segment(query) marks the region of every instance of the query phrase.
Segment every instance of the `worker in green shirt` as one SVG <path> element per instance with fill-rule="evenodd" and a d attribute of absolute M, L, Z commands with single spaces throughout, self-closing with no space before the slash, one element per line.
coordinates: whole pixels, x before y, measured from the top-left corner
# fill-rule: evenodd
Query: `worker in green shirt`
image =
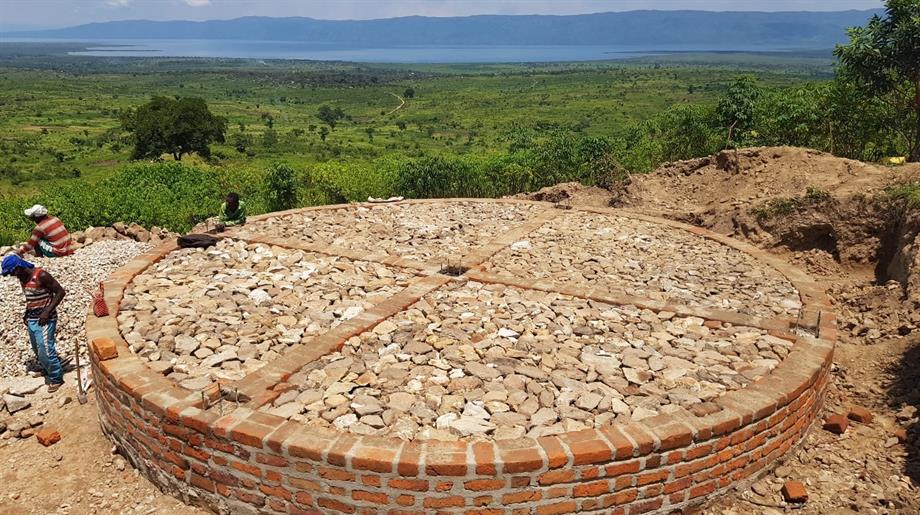
<path fill-rule="evenodd" d="M 226 228 L 245 224 L 246 220 L 246 209 L 245 202 L 241 201 L 237 193 L 229 193 L 226 198 L 220 209 L 219 218 L 216 229 L 220 232 Z"/>

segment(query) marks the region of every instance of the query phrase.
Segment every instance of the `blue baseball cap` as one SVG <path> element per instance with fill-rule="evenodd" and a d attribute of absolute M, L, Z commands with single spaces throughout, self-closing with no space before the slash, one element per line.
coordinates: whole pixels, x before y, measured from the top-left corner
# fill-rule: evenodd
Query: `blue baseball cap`
<path fill-rule="evenodd" d="M 24 260 L 20 257 L 16 255 L 9 255 L 4 257 L 0 266 L 0 275 L 5 276 L 10 276 L 18 268 L 23 268 L 30 269 L 34 268 L 34 265 Z"/>

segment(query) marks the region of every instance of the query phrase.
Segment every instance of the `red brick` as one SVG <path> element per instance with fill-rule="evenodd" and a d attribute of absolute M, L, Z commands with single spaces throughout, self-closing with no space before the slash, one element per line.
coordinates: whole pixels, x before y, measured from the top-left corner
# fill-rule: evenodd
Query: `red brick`
<path fill-rule="evenodd" d="M 848 414 L 848 419 L 858 422 L 866 424 L 870 424 L 873 420 L 873 414 L 868 410 L 864 408 L 857 406 L 853 406 L 850 410 Z"/>
<path fill-rule="evenodd" d="M 629 473 L 634 473 L 640 470 L 640 460 L 633 460 L 628 462 L 616 463 L 606 466 L 606 475 L 611 477 Z"/>
<path fill-rule="evenodd" d="M 277 456 L 261 453 L 256 454 L 256 461 L 259 463 L 277 467 L 288 467 L 288 460 L 284 458 Z"/>
<path fill-rule="evenodd" d="M 465 499 L 460 496 L 452 496 L 448 497 L 427 497 L 423 503 L 426 508 L 460 507 L 465 505 Z"/>
<path fill-rule="evenodd" d="M 397 465 L 397 473 L 403 476 L 410 477 L 418 475 L 421 451 L 421 444 L 414 442 L 408 442 L 404 444 Z"/>
<path fill-rule="evenodd" d="M 555 486 L 557 487 L 552 487 L 547 490 L 545 497 L 550 498 L 569 497 L 570 491 L 570 487 L 566 486 Z"/>
<path fill-rule="evenodd" d="M 614 493 L 616 494 L 605 496 L 602 500 L 603 506 L 607 507 L 624 505 L 633 501 L 638 497 L 638 490 L 632 489 Z"/>
<path fill-rule="evenodd" d="M 500 479 L 482 479 L 478 480 L 472 480 L 465 483 L 466 490 L 479 491 L 499 490 L 505 486 L 505 482 Z"/>
<path fill-rule="evenodd" d="M 356 511 L 354 507 L 350 506 L 339 501 L 334 499 L 324 498 L 319 498 L 316 503 L 321 507 L 346 513 L 353 513 Z"/>
<path fill-rule="evenodd" d="M 568 464 L 569 458 L 561 444 L 560 440 L 556 437 L 542 437 L 537 439 L 538 442 L 543 449 L 547 457 L 547 464 L 550 469 L 560 468 Z"/>
<path fill-rule="evenodd" d="M 271 428 L 257 424 L 244 420 L 235 426 L 230 432 L 230 437 L 235 441 L 251 447 L 262 448 L 262 442 L 271 430 Z"/>
<path fill-rule="evenodd" d="M 393 478 L 388 481 L 388 486 L 395 489 L 402 490 L 420 491 L 421 492 L 428 491 L 428 484 L 429 486 L 428 480 L 399 478 Z"/>
<path fill-rule="evenodd" d="M 715 491 L 716 486 L 716 482 L 709 482 L 695 487 L 690 490 L 690 497 L 695 498 L 703 496 L 708 495 Z"/>
<path fill-rule="evenodd" d="M 386 494 L 382 493 L 377 493 L 365 491 L 356 490 L 352 492 L 352 498 L 356 500 L 373 502 L 379 504 L 384 504 L 388 503 L 388 498 Z"/>
<path fill-rule="evenodd" d="M 614 426 L 606 426 L 600 430 L 606 437 L 613 447 L 616 459 L 625 459 L 633 456 L 636 449 L 634 448 L 632 443 L 618 427 Z"/>
<path fill-rule="evenodd" d="M 97 338 L 92 341 L 93 349 L 96 356 L 99 361 L 106 361 L 117 357 L 118 355 L 117 349 L 114 341 L 109 338 Z"/>
<path fill-rule="evenodd" d="M 396 503 L 403 506 L 410 506 L 415 503 L 415 498 L 410 495 L 399 495 L 396 499 Z"/>
<path fill-rule="evenodd" d="M 215 487 L 214 482 L 209 479 L 198 474 L 194 473 L 190 475 L 190 481 L 192 485 L 198 488 L 205 490 L 209 492 L 215 492 Z"/>
<path fill-rule="evenodd" d="M 264 484 L 259 487 L 261 492 L 269 496 L 280 498 L 287 500 L 291 500 L 293 498 L 293 494 L 289 491 L 283 488 L 279 487 L 264 485 Z"/>
<path fill-rule="evenodd" d="M 60 433 L 52 428 L 43 428 L 36 433 L 36 438 L 40 444 L 46 447 L 50 446 L 60 441 L 61 437 Z"/>
<path fill-rule="evenodd" d="M 493 496 L 487 495 L 479 496 L 473 498 L 473 506 L 486 506 L 492 504 L 494 500 Z"/>
<path fill-rule="evenodd" d="M 554 515 L 572 513 L 577 511 L 577 504 L 573 501 L 563 502 L 554 504 L 541 506 L 537 507 L 536 512 L 537 515 Z"/>
<path fill-rule="evenodd" d="M 513 476 L 511 479 L 511 488 L 522 488 L 530 486 L 532 480 L 530 476 Z"/>
<path fill-rule="evenodd" d="M 673 481 L 667 482 L 664 486 L 664 492 L 669 494 L 685 489 L 689 487 L 692 481 L 691 477 L 685 477 L 685 478 Z"/>
<path fill-rule="evenodd" d="M 641 514 L 657 510 L 661 507 L 663 503 L 663 499 L 659 498 L 638 503 L 630 506 L 628 511 L 629 515 Z"/>
<path fill-rule="evenodd" d="M 305 492 L 298 492 L 294 495 L 294 499 L 298 504 L 302 504 L 306 506 L 311 506 L 313 503 L 313 496 Z"/>
<path fill-rule="evenodd" d="M 839 414 L 835 414 L 828 417 L 825 421 L 823 427 L 826 430 L 836 434 L 844 434 L 848 426 L 848 419 L 844 416 Z"/>
<path fill-rule="evenodd" d="M 609 446 L 604 442 L 600 440 L 589 440 L 568 443 L 573 456 L 573 464 L 580 465 L 599 463 L 612 459 L 613 453 Z"/>
<path fill-rule="evenodd" d="M 539 481 L 540 485 L 549 485 L 574 481 L 575 477 L 574 471 L 569 469 L 564 469 L 562 470 L 553 470 L 545 473 L 540 476 Z"/>
<path fill-rule="evenodd" d="M 367 470 L 384 473 L 389 473 L 393 471 L 393 462 L 396 455 L 395 451 L 383 449 L 362 447 L 359 453 L 355 454 L 352 459 L 352 467 L 359 470 Z"/>
<path fill-rule="evenodd" d="M 324 479 L 343 481 L 355 481 L 355 474 L 347 471 L 334 468 L 321 467 L 318 470 L 319 475 Z"/>
<path fill-rule="evenodd" d="M 327 463 L 338 466 L 346 466 L 346 455 L 358 441 L 358 437 L 350 434 L 341 434 L 329 450 L 326 457 Z"/>
<path fill-rule="evenodd" d="M 375 487 L 381 487 L 381 480 L 380 476 L 372 475 L 363 475 L 361 479 L 362 484 Z"/>
<path fill-rule="evenodd" d="M 600 481 L 596 481 L 588 483 L 578 484 L 573 487 L 573 496 L 578 497 L 591 497 L 611 492 L 610 491 L 610 485 L 608 481 Z"/>
<path fill-rule="evenodd" d="M 503 464 L 503 471 L 510 474 L 525 472 L 530 472 L 538 470 L 542 468 L 544 464 L 543 458 L 535 446 L 534 448 L 516 449 L 504 451 L 500 451 Z"/>
<path fill-rule="evenodd" d="M 485 475 L 492 475 L 496 474 L 494 444 L 491 442 L 478 442 L 473 445 L 473 452 L 476 465 L 476 474 Z"/>
<path fill-rule="evenodd" d="M 542 493 L 537 490 L 531 490 L 529 491 L 525 491 L 509 493 L 502 496 L 502 504 L 511 504 L 536 501 L 540 500 L 542 497 Z"/>
<path fill-rule="evenodd" d="M 449 476 L 465 476 L 468 472 L 468 468 L 465 442 L 442 442 L 432 443 L 426 443 L 425 468 L 428 475 Z"/>
<path fill-rule="evenodd" d="M 322 491 L 322 486 L 318 482 L 311 480 L 296 477 L 288 476 L 287 479 L 288 484 L 293 487 L 299 489 L 314 491 Z"/>
<path fill-rule="evenodd" d="M 786 481 L 783 486 L 781 491 L 784 498 L 787 502 L 798 503 L 803 503 L 807 501 L 808 497 L 807 491 L 803 483 L 799 481 Z"/>
<path fill-rule="evenodd" d="M 694 460 L 710 453 L 713 447 L 712 444 L 702 444 L 704 445 L 699 445 L 687 451 L 686 458 L 688 460 Z"/>
<path fill-rule="evenodd" d="M 669 470 L 659 470 L 645 473 L 638 476 L 637 482 L 637 486 L 641 486 L 659 482 L 666 480 L 669 476 Z"/>

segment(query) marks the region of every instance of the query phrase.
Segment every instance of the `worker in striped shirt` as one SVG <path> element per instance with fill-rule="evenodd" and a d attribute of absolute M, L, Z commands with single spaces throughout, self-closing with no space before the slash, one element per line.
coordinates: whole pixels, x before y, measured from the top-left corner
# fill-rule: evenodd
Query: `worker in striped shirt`
<path fill-rule="evenodd" d="M 25 310 L 23 321 L 29 334 L 32 348 L 45 373 L 49 394 L 57 391 L 63 384 L 63 367 L 56 349 L 57 308 L 64 297 L 66 292 L 56 279 L 45 271 L 15 255 L 9 255 L 0 260 L 0 276 L 15 276 L 21 284 L 25 298 Z"/>
<path fill-rule="evenodd" d="M 37 257 L 60 257 L 72 254 L 71 241 L 70 235 L 60 220 L 53 216 L 48 215 L 48 210 L 44 206 L 36 204 L 24 211 L 25 215 L 34 221 L 36 225 L 29 240 L 15 253 L 21 256 L 32 252 Z"/>

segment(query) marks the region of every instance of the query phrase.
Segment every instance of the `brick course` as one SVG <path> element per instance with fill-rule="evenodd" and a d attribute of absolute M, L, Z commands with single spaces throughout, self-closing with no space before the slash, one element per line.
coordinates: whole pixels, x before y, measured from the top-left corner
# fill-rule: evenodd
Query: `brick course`
<path fill-rule="evenodd" d="M 820 339 L 792 334 L 789 322 L 695 308 L 666 307 L 712 321 L 760 327 L 794 342 L 793 351 L 769 376 L 714 400 L 706 410 L 682 411 L 631 423 L 536 439 L 494 442 L 404 442 L 394 438 L 366 437 L 303 426 L 256 410 L 291 372 L 337 346 L 360 327 L 341 327 L 310 352 L 298 348 L 239 382 L 253 401 L 221 411 L 208 408 L 201 392 L 190 392 L 148 369 L 128 348 L 118 330 L 116 318 L 124 289 L 135 275 L 177 248 L 170 243 L 143 254 L 106 280 L 106 301 L 116 312 L 101 319 L 89 312 L 86 325 L 91 357 L 102 429 L 147 478 L 189 503 L 220 511 L 255 513 L 266 509 L 287 513 L 337 512 L 342 513 L 567 513 L 575 511 L 626 513 L 667 513 L 701 503 L 759 474 L 800 441 L 820 412 L 834 347 L 834 315 L 826 311 L 821 320 Z M 799 289 L 804 305 L 826 309 L 831 305 L 820 286 L 797 270 L 748 245 L 684 224 L 616 211 L 621 214 L 693 232 L 751 254 L 782 272 Z M 450 281 L 422 270 L 404 294 L 374 309 L 384 318 L 410 305 L 412 300 Z M 497 278 L 473 269 L 471 276 L 480 281 L 527 283 L 519 279 Z M 600 292 L 578 297 L 630 302 L 636 299 Z M 492 255 L 481 249 L 464 260 L 474 268 Z M 375 319 L 358 317 L 350 322 L 365 328 Z M 487 249 L 496 252 L 507 242 L 501 238 Z M 527 234 L 519 230 L 508 237 L 519 238 Z M 351 209 L 347 206 L 309 209 Z"/>

